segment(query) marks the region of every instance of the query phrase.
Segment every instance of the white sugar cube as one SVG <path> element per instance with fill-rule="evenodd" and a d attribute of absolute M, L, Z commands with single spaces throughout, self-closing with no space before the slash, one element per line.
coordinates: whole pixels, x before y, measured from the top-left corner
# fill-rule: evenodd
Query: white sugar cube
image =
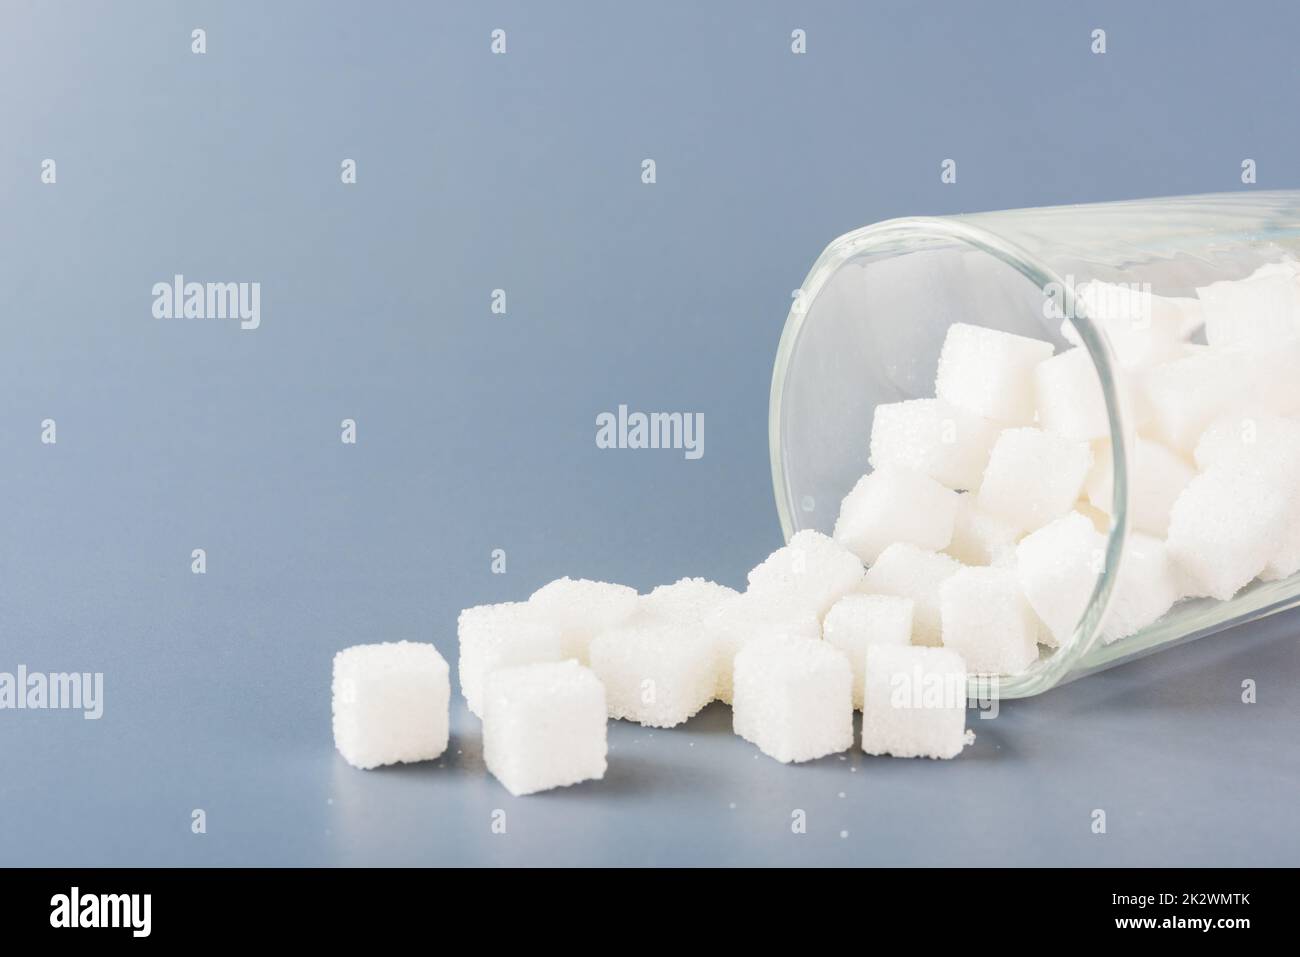
<path fill-rule="evenodd" d="M 1017 575 L 1027 600 L 1045 627 L 1039 632 L 1039 641 L 1050 646 L 1059 645 L 1071 635 L 1086 609 L 1105 561 L 1106 537 L 1097 531 L 1090 519 L 1076 512 L 1071 512 L 1020 540 L 1017 549 Z"/>
<path fill-rule="evenodd" d="M 956 322 L 949 329 L 940 353 L 936 382 L 937 397 L 977 415 L 1011 424 L 1030 423 L 1034 416 L 1033 368 L 1040 362 L 1052 356 L 1053 348 L 1050 343 L 991 329 Z"/>
<path fill-rule="evenodd" d="M 684 578 L 671 585 L 658 586 L 640 600 L 640 614 L 674 620 L 702 631 L 704 620 L 723 603 L 738 596 L 735 590 L 703 578 Z"/>
<path fill-rule="evenodd" d="M 494 671 L 487 679 L 483 733 L 483 752 L 486 768 L 514 795 L 519 796 L 604 777 L 607 757 L 605 692 L 600 682 L 591 671 L 572 660 L 561 662 L 531 664 Z"/>
<path fill-rule="evenodd" d="M 782 599 L 779 595 L 748 592 L 722 602 L 706 619 L 704 625 L 705 635 L 715 650 L 717 682 L 716 697 L 727 704 L 732 704 L 734 658 L 741 647 L 753 640 L 782 637 L 819 639 L 823 630 L 816 614 L 797 602 Z"/>
<path fill-rule="evenodd" d="M 1198 351 L 1184 357 L 1158 365 L 1149 371 L 1145 379 L 1146 400 L 1151 412 L 1152 436 L 1182 455 L 1190 455 L 1199 437 L 1215 418 L 1253 403 L 1253 395 L 1260 383 L 1252 381 L 1252 370 L 1246 354 L 1238 350 L 1212 348 Z"/>
<path fill-rule="evenodd" d="M 867 649 L 861 749 L 868 754 L 944 759 L 956 757 L 967 743 L 965 727 L 967 671 L 961 656 L 950 649 L 891 645 L 875 645 Z"/>
<path fill-rule="evenodd" d="M 336 748 L 348 763 L 363 770 L 394 763 L 428 760 L 441 756 L 449 741 L 450 682 L 448 665 L 432 644 L 401 641 L 353 646 L 338 652 L 333 659 L 332 690 L 332 725 Z"/>
<path fill-rule="evenodd" d="M 468 608 L 461 612 L 458 619 L 459 661 L 458 670 L 461 689 L 470 711 L 477 716 L 482 717 L 482 697 L 486 676 L 498 668 L 538 662 L 557 661 L 565 657 L 560 631 L 553 625 L 538 619 L 536 611 L 528 603 L 510 602 Z"/>
<path fill-rule="evenodd" d="M 1295 371 L 1300 365 L 1300 336 L 1246 349 L 1246 364 L 1254 370 L 1253 386 L 1248 399 L 1239 404 L 1239 408 L 1258 408 L 1278 415 L 1291 416 L 1300 416 L 1300 389 L 1297 385 Z"/>
<path fill-rule="evenodd" d="M 1103 639 L 1106 644 L 1132 635 L 1152 624 L 1164 615 L 1180 597 L 1180 579 L 1169 557 L 1165 543 L 1159 539 L 1139 533 L 1133 533 L 1126 542 L 1117 580 L 1103 627 Z"/>
<path fill-rule="evenodd" d="M 924 474 L 950 489 L 973 489 L 978 487 L 993 443 L 1002 427 L 986 418 L 967 412 L 941 399 L 916 399 L 877 405 L 874 412 L 870 444 L 870 464 L 876 471 L 892 466 L 907 468 Z"/>
<path fill-rule="evenodd" d="M 1018 534 L 1017 526 L 979 507 L 974 494 L 967 493 L 959 496 L 951 540 L 945 552 L 964 564 L 973 565 L 991 565 L 1000 563 L 1013 555 Z"/>
<path fill-rule="evenodd" d="M 1286 472 L 1300 472 L 1300 420 L 1263 413 L 1242 412 L 1238 414 L 1222 416 L 1213 421 L 1197 442 L 1194 455 L 1198 469 L 1205 470 L 1219 464 L 1234 462 L 1252 462 L 1264 467 L 1275 467 Z"/>
<path fill-rule="evenodd" d="M 1202 324 L 1201 305 L 1198 299 L 1156 296 L 1143 287 L 1094 281 L 1080 286 L 1077 292 L 1087 314 L 1107 338 L 1122 369 L 1138 370 L 1176 357 L 1187 335 Z M 1068 319 L 1062 326 L 1062 335 L 1075 346 L 1081 345 L 1081 339 Z"/>
<path fill-rule="evenodd" d="M 538 612 L 538 618 L 559 627 L 564 645 L 564 657 L 571 657 L 585 663 L 588 657 L 588 647 L 594 635 L 628 621 L 638 610 L 638 596 L 635 589 L 622 585 L 566 577 L 551 582 L 532 594 L 528 603 Z"/>
<path fill-rule="evenodd" d="M 1261 573 L 1285 549 L 1296 511 L 1292 492 L 1271 472 L 1233 461 L 1213 466 L 1192 479 L 1172 508 L 1168 537 L 1168 552 L 1183 574 L 1190 594 L 1226 600 Z"/>
<path fill-rule="evenodd" d="M 1159 443 L 1139 437 L 1134 443 L 1133 460 L 1128 471 L 1129 509 L 1132 525 L 1135 529 L 1157 537 L 1164 537 L 1167 533 L 1169 517 L 1174 501 L 1195 475 L 1195 469 L 1179 454 Z M 1109 442 L 1098 442 L 1094 447 L 1094 463 L 1086 483 L 1087 499 L 1096 508 L 1110 515 L 1113 508 L 1113 460 Z"/>
<path fill-rule="evenodd" d="M 856 588 L 861 583 L 863 572 L 862 563 L 853 553 L 829 537 L 810 528 L 793 535 L 788 544 L 774 552 L 748 574 L 749 591 L 804 606 L 820 619 L 836 600 Z"/>
<path fill-rule="evenodd" d="M 887 466 L 863 476 L 843 500 L 834 530 L 834 539 L 866 563 L 872 563 L 886 547 L 896 542 L 905 542 L 933 550 L 945 548 L 950 543 L 958 499 L 958 494 L 917 471 L 896 466 Z"/>
<path fill-rule="evenodd" d="M 1288 578 L 1300 571 L 1300 491 L 1294 491 L 1291 497 L 1290 517 L 1281 531 L 1279 545 L 1259 576 L 1263 581 L 1274 581 Z"/>
<path fill-rule="evenodd" d="M 807 639 L 766 639 L 746 644 L 735 657 L 733 723 L 735 733 L 758 746 L 762 752 L 782 762 L 803 762 L 849 749 L 853 742 L 852 668 L 845 654 L 823 641 Z"/>
<path fill-rule="evenodd" d="M 1010 675 L 1024 672 L 1038 657 L 1039 621 L 1024 595 L 1014 569 L 990 568 L 965 568 L 948 578 L 941 587 L 941 614 L 943 646 L 959 653 L 970 671 L 977 673 Z"/>
<path fill-rule="evenodd" d="M 866 573 L 860 591 L 871 594 L 895 595 L 912 599 L 914 606 L 912 642 L 919 645 L 937 645 L 941 644 L 940 587 L 943 581 L 963 567 L 960 562 L 950 556 L 922 549 L 906 543 L 898 543 L 886 548 Z"/>
<path fill-rule="evenodd" d="M 1245 342 L 1256 343 L 1276 341 L 1300 335 L 1300 284 L 1289 266 L 1265 267 L 1246 279 L 1219 281 L 1196 290 L 1204 308 L 1206 341 L 1210 346 L 1230 345 Z"/>
<path fill-rule="evenodd" d="M 862 709 L 866 648 L 873 644 L 910 644 L 915 603 L 912 599 L 891 595 L 874 595 L 855 593 L 842 598 L 828 611 L 823 624 L 823 637 L 827 642 L 843 651 L 849 659 L 854 673 L 854 707 Z"/>
<path fill-rule="evenodd" d="M 1082 348 L 1074 348 L 1048 359 L 1036 366 L 1034 372 L 1035 392 L 1039 422 L 1042 428 L 1069 439 L 1087 441 L 1108 436 L 1110 431 L 1105 402 L 1096 369 L 1088 352 Z"/>
<path fill-rule="evenodd" d="M 639 616 L 630 623 L 600 634 L 591 643 L 589 650 L 591 667 L 604 685 L 610 718 L 627 719 L 652 727 L 671 727 L 685 722 L 713 700 L 717 683 L 716 658 L 713 646 L 700 629 L 685 627 L 679 622 Z"/>
<path fill-rule="evenodd" d="M 1079 497 L 1092 464 L 1092 451 L 1087 443 L 1071 440 L 1036 428 L 1019 428 L 1004 431 L 995 444 L 977 498 L 977 503 L 981 508 L 998 516 L 1022 533 L 1036 529 L 1070 512 Z"/>

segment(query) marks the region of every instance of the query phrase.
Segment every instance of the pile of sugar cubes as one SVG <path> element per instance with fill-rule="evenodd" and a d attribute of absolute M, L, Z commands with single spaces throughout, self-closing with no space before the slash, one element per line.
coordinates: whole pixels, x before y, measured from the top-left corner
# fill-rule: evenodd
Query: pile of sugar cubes
<path fill-rule="evenodd" d="M 524 601 L 468 608 L 458 618 L 459 683 L 469 710 L 481 719 L 485 765 L 512 794 L 523 795 L 604 776 L 608 718 L 661 729 L 681 725 L 715 700 L 731 705 L 735 733 L 780 762 L 808 761 L 854 747 L 853 710 L 862 711 L 860 747 L 871 755 L 954 758 L 974 737 L 966 728 L 967 674 L 1018 675 L 1073 635 L 1102 570 L 1113 508 L 1111 430 L 1095 367 L 1067 319 L 1061 333 L 1074 346 L 1058 353 L 1045 341 L 961 323 L 950 326 L 939 357 L 934 397 L 878 405 L 874 414 L 867 472 L 845 496 L 831 536 L 805 529 L 750 571 L 745 592 L 693 577 L 640 594 L 625 585 L 561 578 Z M 1132 528 L 1101 637 L 1110 643 L 1151 625 L 1185 597 L 1228 599 L 1252 581 L 1286 578 L 1300 571 L 1300 275 L 1295 263 L 1279 263 L 1240 281 L 1212 284 L 1193 298 L 1171 298 L 1094 281 L 1078 297 L 1111 344 L 1132 422 L 1128 494 Z M 333 712 L 336 747 L 360 768 L 438 757 L 448 743 L 450 669 L 432 644 L 397 643 L 349 647 L 334 658 Z"/>

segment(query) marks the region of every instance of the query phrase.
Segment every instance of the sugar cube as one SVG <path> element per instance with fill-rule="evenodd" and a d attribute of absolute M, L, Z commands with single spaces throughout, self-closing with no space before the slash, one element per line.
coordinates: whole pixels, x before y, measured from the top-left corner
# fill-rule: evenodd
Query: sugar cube
<path fill-rule="evenodd" d="M 1092 451 L 1088 443 L 1071 440 L 1036 428 L 1018 428 L 1004 431 L 994 445 L 977 498 L 977 504 L 1015 527 L 1021 533 L 1036 529 L 1070 512 L 1074 503 L 1079 497 L 1092 464 Z"/>
<path fill-rule="evenodd" d="M 735 590 L 703 578 L 684 578 L 671 585 L 658 586 L 641 599 L 640 610 L 642 614 L 675 621 L 702 631 L 705 619 L 721 604 L 739 596 Z"/>
<path fill-rule="evenodd" d="M 336 748 L 348 763 L 363 770 L 394 763 L 428 760 L 441 756 L 449 741 L 450 682 L 448 665 L 432 644 L 401 641 L 352 646 L 337 653 L 333 660 L 332 689 L 332 726 Z"/>
<path fill-rule="evenodd" d="M 959 496 L 951 540 L 945 552 L 964 564 L 975 565 L 991 565 L 999 563 L 1013 555 L 1018 533 L 1016 526 L 983 509 L 978 505 L 974 494 L 967 493 Z"/>
<path fill-rule="evenodd" d="M 1247 399 L 1240 404 L 1240 408 L 1259 408 L 1279 415 L 1294 416 L 1300 415 L 1300 391 L 1295 380 L 1295 370 L 1300 367 L 1300 335 L 1292 338 L 1243 349 L 1246 353 L 1246 364 L 1253 369 L 1252 387 Z"/>
<path fill-rule="evenodd" d="M 901 402 L 880 404 L 875 407 L 870 444 L 870 464 L 875 471 L 891 466 L 907 468 L 924 474 L 950 489 L 974 489 L 978 487 L 993 443 L 1002 427 L 986 418 L 967 412 L 941 399 L 915 399 Z"/>
<path fill-rule="evenodd" d="M 851 748 L 853 741 L 853 679 L 851 666 L 844 653 L 823 641 L 799 638 L 758 640 L 746 644 L 735 657 L 733 723 L 735 733 L 758 746 L 762 752 L 784 763 L 807 761 Z"/>
<path fill-rule="evenodd" d="M 778 595 L 748 592 L 723 601 L 706 619 L 704 626 L 705 634 L 715 651 L 717 681 L 716 698 L 728 704 L 732 703 L 734 657 L 747 642 L 764 638 L 791 637 L 819 639 L 823 630 L 816 614 L 799 604 Z"/>
<path fill-rule="evenodd" d="M 945 580 L 964 566 L 951 556 L 922 549 L 906 543 L 897 543 L 886 548 L 866 573 L 860 591 L 871 594 L 895 595 L 913 599 L 914 607 L 912 642 L 916 644 L 938 646 L 941 642 L 940 587 Z"/>
<path fill-rule="evenodd" d="M 983 567 L 962 569 L 944 581 L 940 591 L 942 635 L 943 646 L 959 653 L 969 670 L 976 673 L 1009 675 L 1022 673 L 1038 658 L 1039 620 L 1026 599 L 1014 569 Z"/>
<path fill-rule="evenodd" d="M 1151 410 L 1153 436 L 1182 455 L 1191 455 L 1198 438 L 1215 418 L 1252 403 L 1252 395 L 1260 384 L 1252 381 L 1251 364 L 1243 351 L 1211 347 L 1156 366 L 1145 377 L 1146 400 Z"/>
<path fill-rule="evenodd" d="M 566 577 L 554 581 L 535 591 L 529 599 L 529 604 L 537 611 L 539 620 L 547 621 L 560 629 L 564 646 L 564 658 L 572 657 L 584 663 L 588 660 L 588 646 L 596 634 L 624 623 L 637 613 L 639 597 L 634 589 L 627 586 L 583 579 L 575 580 Z"/>
<path fill-rule="evenodd" d="M 1107 409 L 1096 369 L 1088 352 L 1082 348 L 1074 348 L 1054 356 L 1037 365 L 1034 370 L 1035 393 L 1039 420 L 1041 428 L 1069 439 L 1086 441 L 1106 437 L 1110 432 Z"/>
<path fill-rule="evenodd" d="M 1134 443 L 1133 460 L 1128 471 L 1128 506 L 1133 528 L 1157 537 L 1164 537 L 1167 533 L 1170 514 L 1174 501 L 1195 475 L 1195 470 L 1182 456 L 1160 443 L 1138 437 Z M 1094 445 L 1094 463 L 1086 482 L 1087 499 L 1093 506 L 1109 515 L 1113 508 L 1113 461 L 1110 442 L 1099 442 Z"/>
<path fill-rule="evenodd" d="M 1300 472 L 1300 420 L 1263 413 L 1244 411 L 1240 414 L 1222 416 L 1213 421 L 1197 442 L 1194 455 L 1198 469 L 1205 470 L 1217 464 L 1232 462 L 1256 462 L 1262 467 L 1275 467 L 1286 472 Z"/>
<path fill-rule="evenodd" d="M 886 466 L 862 477 L 843 500 L 833 533 L 834 539 L 866 563 L 872 563 L 886 547 L 896 542 L 907 542 L 933 551 L 949 546 L 959 496 L 927 476 L 913 470 L 896 466 Z"/>
<path fill-rule="evenodd" d="M 1096 530 L 1091 520 L 1076 512 L 1071 512 L 1020 540 L 1018 545 L 1016 571 L 1027 601 L 1044 625 L 1039 634 L 1039 641 L 1050 646 L 1060 645 L 1071 635 L 1086 610 L 1105 560 L 1106 537 Z"/>
<path fill-rule="evenodd" d="M 1094 281 L 1081 285 L 1076 292 L 1087 314 L 1107 338 L 1121 367 L 1128 370 L 1138 370 L 1176 357 L 1185 338 L 1203 322 L 1200 300 L 1157 296 L 1142 288 L 1129 285 Z M 1075 346 L 1081 345 L 1081 339 L 1068 319 L 1062 326 L 1062 335 Z"/>
<path fill-rule="evenodd" d="M 1160 619 L 1180 597 L 1180 579 L 1169 557 L 1165 543 L 1161 540 L 1141 533 L 1133 533 L 1126 542 L 1117 579 L 1103 626 L 1103 641 L 1108 644 L 1136 633 Z"/>
<path fill-rule="evenodd" d="M 977 415 L 1011 424 L 1028 424 L 1034 417 L 1033 369 L 1040 362 L 1052 356 L 1053 346 L 1048 342 L 963 323 L 954 323 L 948 330 L 939 358 L 936 385 L 937 397 Z"/>
<path fill-rule="evenodd" d="M 862 563 L 855 554 L 827 536 L 811 529 L 806 529 L 793 535 L 788 544 L 772 553 L 766 560 L 749 572 L 748 580 L 750 592 L 777 597 L 804 606 L 820 619 L 836 600 L 856 588 L 861 583 L 863 572 Z"/>
<path fill-rule="evenodd" d="M 538 620 L 531 606 L 521 601 L 471 607 L 462 611 L 458 619 L 459 661 L 458 670 L 461 689 L 471 713 L 482 717 L 482 694 L 487 673 L 498 668 L 535 662 L 558 661 L 564 657 L 560 631 L 554 625 Z"/>
<path fill-rule="evenodd" d="M 867 649 L 861 749 L 867 754 L 944 759 L 957 757 L 967 742 L 965 727 L 967 671 L 961 656 L 950 649 L 892 645 L 873 645 Z"/>
<path fill-rule="evenodd" d="M 1300 284 L 1289 265 L 1278 264 L 1264 267 L 1245 279 L 1219 281 L 1196 290 L 1204 306 L 1206 342 L 1212 346 L 1268 342 L 1300 335 Z"/>
<path fill-rule="evenodd" d="M 713 700 L 717 682 L 715 649 L 700 629 L 684 628 L 680 622 L 639 616 L 629 623 L 598 635 L 591 643 L 589 650 L 591 668 L 604 685 L 610 718 L 627 719 L 652 727 L 671 727 L 685 722 Z"/>
<path fill-rule="evenodd" d="M 572 659 L 561 662 L 528 664 L 494 671 L 487 679 L 483 733 L 483 754 L 486 767 L 513 795 L 520 796 L 603 777 L 607 767 L 606 708 L 604 689 L 595 674 Z"/>
<path fill-rule="evenodd" d="M 872 644 L 910 644 L 915 603 L 912 599 L 891 595 L 874 595 L 855 593 L 843 597 L 828 611 L 823 624 L 823 637 L 827 642 L 843 651 L 850 660 L 854 676 L 854 707 L 860 710 L 862 706 L 866 648 Z"/>
<path fill-rule="evenodd" d="M 1300 493 L 1292 493 L 1290 515 L 1281 530 L 1279 545 L 1259 576 L 1263 581 L 1274 581 L 1288 578 L 1300 571 Z"/>
<path fill-rule="evenodd" d="M 1270 472 L 1252 467 L 1249 463 L 1225 462 L 1213 466 L 1196 476 L 1183 491 L 1172 508 L 1168 536 L 1168 552 L 1184 575 L 1191 594 L 1226 600 L 1257 576 L 1285 549 L 1296 509 L 1291 491 Z"/>

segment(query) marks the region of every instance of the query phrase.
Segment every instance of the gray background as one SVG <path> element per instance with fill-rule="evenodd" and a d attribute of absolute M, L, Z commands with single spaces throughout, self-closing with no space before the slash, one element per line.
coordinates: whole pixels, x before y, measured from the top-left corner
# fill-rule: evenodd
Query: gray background
<path fill-rule="evenodd" d="M 1287 614 L 1005 707 L 957 762 L 832 759 L 782 767 L 732 735 L 721 705 L 672 732 L 614 723 L 605 781 L 516 801 L 482 770 L 477 724 L 455 696 L 452 746 L 443 762 L 367 773 L 348 768 L 331 748 L 328 690 L 331 654 L 353 642 L 430 639 L 454 662 L 458 608 L 520 597 L 561 573 L 651 585 L 698 573 L 734 586 L 779 540 L 765 446 L 770 368 L 791 295 L 822 246 L 844 230 L 892 216 L 1238 189 L 1241 159 L 1257 160 L 1260 188 L 1296 187 L 1294 3 L 1007 4 L 430 4 L 2 3 L 0 9 L 0 670 L 104 671 L 105 716 L 96 723 L 71 712 L 0 712 L 0 862 L 9 864 L 988 863 L 1300 864 L 1297 821 L 1300 618 Z M 262 328 L 152 319 L 150 286 L 179 272 L 192 279 L 262 282 Z M 617 406 L 705 413 L 705 457 L 596 449 L 593 416 Z M 492 28 L 508 29 L 509 54 L 489 55 Z M 359 184 L 339 184 L 342 158 L 358 160 Z M 339 443 L 342 418 L 360 423 L 356 447 Z M 488 312 L 494 287 L 508 290 L 508 316 Z M 190 29 L 208 29 L 208 54 L 190 53 Z M 1091 28 L 1107 29 L 1109 53 L 1089 53 Z M 1239 703 L 1242 679 L 1259 681 L 1259 704 Z M 208 834 L 190 834 L 190 809 L 207 810 Z M 58 420 L 58 445 L 38 441 L 43 418 Z M 958 184 L 939 183 L 944 157 L 958 159 Z M 490 574 L 489 552 L 507 549 L 508 574 Z M 208 574 L 189 573 L 194 547 L 208 550 Z M 789 53 L 794 27 L 808 31 L 808 54 Z M 38 181 L 45 157 L 58 161 L 58 185 Z M 640 183 L 642 158 L 658 161 L 658 184 Z M 1090 833 L 1091 809 L 1108 811 L 1107 835 Z M 508 811 L 508 834 L 489 833 L 494 808 Z M 808 834 L 790 833 L 793 809 L 808 812 Z"/>

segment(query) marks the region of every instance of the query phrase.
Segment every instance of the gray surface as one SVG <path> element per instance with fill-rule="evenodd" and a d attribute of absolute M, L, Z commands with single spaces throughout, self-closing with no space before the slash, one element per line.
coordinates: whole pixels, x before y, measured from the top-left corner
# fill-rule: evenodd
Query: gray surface
<path fill-rule="evenodd" d="M 453 747 L 443 765 L 364 773 L 346 767 L 330 747 L 328 684 L 332 652 L 360 640 L 431 639 L 452 659 L 460 606 L 519 597 L 564 572 L 650 585 L 697 573 L 734 585 L 779 541 L 767 467 L 766 405 L 771 363 L 791 293 L 824 243 L 845 230 L 886 216 L 1235 189 L 1242 157 L 1258 160 L 1261 186 L 1293 187 L 1300 133 L 1292 122 L 1294 4 L 1091 6 L 961 4 L 940 17 L 919 9 L 665 4 L 621 14 L 593 5 L 404 6 L 331 12 L 304 5 L 4 4 L 0 8 L 0 495 L 0 669 L 104 671 L 105 715 L 95 723 L 68 712 L 0 712 L 0 862 L 29 864 L 624 863 L 1300 863 L 1296 821 L 1300 617 L 1276 617 L 1005 708 L 958 762 L 837 759 L 783 768 L 732 736 L 721 705 L 674 732 L 613 725 L 610 776 L 599 784 L 515 801 L 482 771 L 476 724 L 456 702 Z M 262 328 L 152 320 L 150 286 L 178 271 L 198 279 L 262 282 Z M 594 414 L 618 405 L 706 413 L 706 455 L 597 450 Z M 511 53 L 489 56 L 487 32 L 507 27 Z M 360 161 L 359 185 L 338 184 L 341 158 Z M 508 317 L 488 314 L 492 288 L 509 290 Z M 1108 29 L 1109 54 L 1087 52 L 1092 27 Z M 191 27 L 209 30 L 209 54 L 189 53 Z M 809 31 L 807 56 L 787 52 L 793 27 Z M 957 157 L 959 184 L 940 186 L 938 165 Z M 356 447 L 337 441 L 343 417 L 359 421 Z M 208 549 L 207 576 L 189 574 L 193 547 Z M 56 187 L 37 181 L 44 157 L 59 161 Z M 638 182 L 644 156 L 658 160 L 658 185 Z M 39 444 L 43 418 L 58 419 L 58 445 Z M 1259 681 L 1259 704 L 1240 704 L 1242 679 Z M 508 574 L 489 573 L 494 547 L 508 550 Z M 190 834 L 190 809 L 206 809 L 208 833 Z M 1092 809 L 1108 811 L 1108 834 L 1089 832 Z M 794 808 L 808 812 L 808 834 L 789 833 Z M 490 833 L 495 808 L 507 810 L 508 834 Z"/>

